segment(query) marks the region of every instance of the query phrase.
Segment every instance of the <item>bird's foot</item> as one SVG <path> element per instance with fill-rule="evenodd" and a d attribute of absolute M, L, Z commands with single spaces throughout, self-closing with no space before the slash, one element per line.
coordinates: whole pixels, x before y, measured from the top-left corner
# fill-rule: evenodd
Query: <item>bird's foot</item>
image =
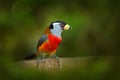
<path fill-rule="evenodd" d="M 37 67 L 39 67 L 40 59 L 37 59 L 36 61 Z"/>
<path fill-rule="evenodd" d="M 60 60 L 58 56 L 55 55 L 50 57 L 56 59 L 58 66 L 60 66 Z"/>

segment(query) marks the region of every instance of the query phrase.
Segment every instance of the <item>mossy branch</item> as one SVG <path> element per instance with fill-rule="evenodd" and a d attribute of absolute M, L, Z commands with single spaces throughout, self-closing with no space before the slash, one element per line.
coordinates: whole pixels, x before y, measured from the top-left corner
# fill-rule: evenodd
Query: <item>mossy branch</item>
<path fill-rule="evenodd" d="M 51 69 L 49 70 L 54 69 L 73 69 L 78 67 L 81 68 L 85 66 L 89 63 L 98 59 L 102 58 L 104 57 L 96 57 L 90 56 L 88 57 L 81 57 L 67 58 L 60 58 L 60 63 L 59 67 L 58 64 L 55 58 L 43 59 L 38 60 L 40 61 L 34 60 L 25 60 L 18 63 L 22 63 L 21 64 L 29 67 L 33 67 L 38 69 L 47 70 Z M 109 59 L 111 58 L 107 56 L 107 59 Z"/>

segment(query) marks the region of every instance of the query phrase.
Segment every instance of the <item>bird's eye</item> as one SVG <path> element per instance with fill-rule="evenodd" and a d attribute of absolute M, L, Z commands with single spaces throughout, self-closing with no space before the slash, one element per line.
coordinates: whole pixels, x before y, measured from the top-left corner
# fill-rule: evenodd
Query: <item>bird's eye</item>
<path fill-rule="evenodd" d="M 60 25 L 63 30 L 65 25 L 64 24 L 60 24 Z"/>

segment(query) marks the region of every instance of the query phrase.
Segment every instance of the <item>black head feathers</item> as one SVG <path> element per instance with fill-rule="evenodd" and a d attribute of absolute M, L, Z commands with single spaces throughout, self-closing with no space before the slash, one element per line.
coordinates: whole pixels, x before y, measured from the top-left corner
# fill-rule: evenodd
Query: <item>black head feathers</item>
<path fill-rule="evenodd" d="M 62 28 L 67 24 L 65 22 L 61 21 L 55 21 L 50 24 L 50 29 L 53 29 L 53 23 L 60 23 L 60 25 Z"/>

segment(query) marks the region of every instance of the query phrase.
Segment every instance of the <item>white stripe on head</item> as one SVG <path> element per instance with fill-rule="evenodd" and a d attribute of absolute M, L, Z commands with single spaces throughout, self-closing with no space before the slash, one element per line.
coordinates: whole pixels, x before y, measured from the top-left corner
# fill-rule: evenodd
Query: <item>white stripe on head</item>
<path fill-rule="evenodd" d="M 52 34 L 58 37 L 61 37 L 61 34 L 63 30 L 62 29 L 59 22 L 54 23 L 51 25 L 53 25 L 53 29 L 50 30 Z"/>

